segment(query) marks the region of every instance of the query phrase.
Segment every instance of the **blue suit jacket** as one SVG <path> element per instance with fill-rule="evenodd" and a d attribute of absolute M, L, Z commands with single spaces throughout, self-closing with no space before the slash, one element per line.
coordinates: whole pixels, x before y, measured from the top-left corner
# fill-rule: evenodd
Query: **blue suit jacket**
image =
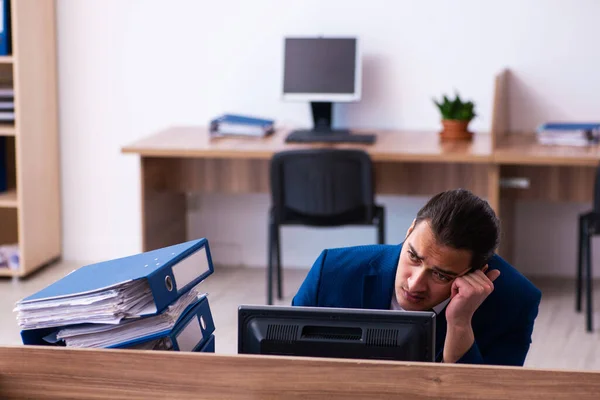
<path fill-rule="evenodd" d="M 293 306 L 306 306 L 375 309 L 390 309 L 399 257 L 402 245 L 370 245 L 324 250 L 320 255 L 312 267 L 292 302 Z M 532 283 L 500 257 L 495 255 L 488 264 L 490 269 L 498 269 L 502 273 L 494 282 L 494 290 L 484 301 L 475 313 L 472 320 L 475 342 L 458 363 L 522 366 L 530 346 L 533 327 L 541 297 L 541 293 Z M 444 309 L 436 318 L 436 360 L 441 362 L 447 326 Z"/>

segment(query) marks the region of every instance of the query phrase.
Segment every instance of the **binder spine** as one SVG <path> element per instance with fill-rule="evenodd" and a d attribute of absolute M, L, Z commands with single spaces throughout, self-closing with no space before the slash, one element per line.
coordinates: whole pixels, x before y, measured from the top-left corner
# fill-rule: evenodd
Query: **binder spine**
<path fill-rule="evenodd" d="M 180 332 L 178 332 L 172 340 L 174 349 L 178 351 L 187 351 L 185 352 L 193 351 L 200 344 L 204 342 L 204 334 L 203 336 L 200 323 L 200 319 L 198 316 L 194 316 L 194 318 L 191 318 Z"/>
<path fill-rule="evenodd" d="M 180 295 L 186 292 L 209 275 L 213 271 L 212 260 L 208 246 L 208 242 L 206 240 L 202 247 L 191 254 L 185 256 L 171 267 L 173 275 L 175 279 L 175 285 L 179 295 Z"/>
<path fill-rule="evenodd" d="M 215 331 L 214 321 L 212 315 L 209 303 L 206 297 L 188 317 L 186 323 L 182 324 L 182 328 L 172 333 L 171 338 L 174 350 L 181 351 L 196 351 L 205 345 Z"/>
<path fill-rule="evenodd" d="M 215 338 L 214 334 L 207 339 L 206 339 L 204 344 L 202 345 L 196 350 L 195 351 L 199 352 L 210 353 L 214 353 L 215 351 Z"/>
<path fill-rule="evenodd" d="M 155 302 L 158 313 L 163 310 L 170 304 L 199 283 L 212 273 L 214 269 L 210 252 L 207 240 L 204 240 L 199 248 L 195 248 L 191 249 L 172 262 L 170 266 L 160 269 L 160 273 L 155 274 L 149 278 L 149 284 L 154 297 Z"/>
<path fill-rule="evenodd" d="M 162 312 L 167 306 L 177 299 L 177 291 L 175 285 L 175 280 L 171 268 L 163 269 L 161 274 L 156 274 L 153 276 L 148 278 L 148 282 L 155 302 L 156 308 L 158 313 Z"/>

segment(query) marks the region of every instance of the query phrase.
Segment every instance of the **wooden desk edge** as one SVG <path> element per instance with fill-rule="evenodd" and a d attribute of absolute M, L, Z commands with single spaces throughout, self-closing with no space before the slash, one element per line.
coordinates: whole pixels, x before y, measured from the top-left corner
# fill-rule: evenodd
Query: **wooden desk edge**
<path fill-rule="evenodd" d="M 224 355 L 220 354 L 116 349 L 74 349 L 44 346 L 0 347 L 0 398 L 77 399 L 83 398 L 132 400 L 154 398 L 195 399 L 201 394 L 202 398 L 217 398 L 244 399 L 250 398 L 289 399 L 338 399 L 393 398 L 504 399 L 508 398 L 531 399 L 543 398 L 578 399 L 597 399 L 600 392 L 600 372 L 557 370 L 502 366 L 448 364 L 257 355 Z"/>
<path fill-rule="evenodd" d="M 274 153 L 269 151 L 261 152 L 256 151 L 243 153 L 235 150 L 219 151 L 177 150 L 168 150 L 123 148 L 121 152 L 124 154 L 134 154 L 141 157 L 156 158 L 190 158 L 213 159 L 235 159 L 258 160 L 269 160 Z M 493 158 L 489 155 L 470 155 L 466 157 L 461 154 L 452 154 L 434 155 L 424 154 L 396 153 L 380 154 L 370 155 L 373 162 L 382 162 L 399 163 L 403 162 L 418 163 L 441 163 L 464 164 L 490 164 Z"/>
<path fill-rule="evenodd" d="M 0 350 L 0 366 L 3 360 L 9 361 L 10 357 L 19 354 L 44 354 L 60 356 L 89 357 L 112 355 L 120 357 L 127 355 L 134 357 L 139 356 L 146 358 L 166 359 L 173 358 L 192 359 L 205 358 L 223 361 L 229 360 L 234 361 L 267 362 L 294 362 L 307 365 L 317 364 L 327 366 L 355 366 L 374 365 L 396 367 L 424 367 L 443 371 L 452 369 L 473 370 L 488 370 L 525 371 L 546 373 L 573 374 L 588 374 L 600 377 L 600 371 L 567 369 L 563 370 L 559 369 L 517 366 L 459 364 L 446 364 L 442 363 L 384 360 L 329 358 L 292 356 L 244 354 L 228 354 L 189 352 L 165 351 L 146 351 L 127 349 L 97 348 L 70 348 L 58 346 L 12 345 L 1 345 Z"/>
<path fill-rule="evenodd" d="M 405 152 L 395 151 L 385 152 L 380 149 L 370 154 L 372 161 L 380 163 L 399 163 L 403 162 L 414 163 L 486 164 L 497 165 L 582 166 L 594 167 L 600 164 L 600 152 L 597 157 L 595 154 L 579 156 L 563 156 L 559 154 L 552 154 L 552 147 L 548 147 L 551 152 L 538 154 L 539 150 L 523 151 L 519 145 L 508 145 L 504 144 L 505 138 L 501 140 L 487 153 L 466 154 L 461 151 L 431 154 L 424 152 Z M 204 159 L 269 160 L 277 150 L 265 145 L 265 150 L 257 149 L 218 148 L 210 149 L 184 148 L 163 148 L 147 145 L 146 140 L 159 135 L 164 131 L 158 133 L 121 147 L 121 154 L 134 154 L 141 157 L 156 158 L 197 158 Z M 292 145 L 289 149 L 316 148 L 309 145 Z M 370 150 L 368 146 L 358 145 L 348 147 Z M 328 148 L 336 146 L 332 144 L 331 146 L 323 145 L 318 147 Z M 556 150 L 561 150 L 562 146 L 557 146 Z M 509 134 L 508 137 L 521 134 Z M 283 145 L 282 150 L 288 148 Z M 526 134 L 521 135 L 530 136 Z"/>

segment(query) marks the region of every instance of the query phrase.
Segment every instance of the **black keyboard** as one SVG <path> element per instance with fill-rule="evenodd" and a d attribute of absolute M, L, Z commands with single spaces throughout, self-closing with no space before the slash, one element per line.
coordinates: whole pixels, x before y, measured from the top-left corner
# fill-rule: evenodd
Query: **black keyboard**
<path fill-rule="evenodd" d="M 286 138 L 286 143 L 348 143 L 371 144 L 375 143 L 376 137 L 374 134 L 365 134 L 343 133 L 332 132 L 324 133 L 317 133 L 307 130 L 298 130 L 290 133 Z"/>

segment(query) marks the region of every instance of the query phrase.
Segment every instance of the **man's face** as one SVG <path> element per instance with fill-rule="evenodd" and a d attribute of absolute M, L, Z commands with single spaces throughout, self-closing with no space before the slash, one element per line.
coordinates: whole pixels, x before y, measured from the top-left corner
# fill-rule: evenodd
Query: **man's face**
<path fill-rule="evenodd" d="M 402 308 L 408 311 L 420 311 L 429 310 L 450 297 L 452 282 L 454 278 L 470 270 L 471 252 L 467 250 L 459 250 L 438 244 L 428 222 L 423 220 L 417 224 L 413 224 L 408 230 L 406 239 L 402 247 L 395 282 L 395 290 L 397 301 Z"/>

